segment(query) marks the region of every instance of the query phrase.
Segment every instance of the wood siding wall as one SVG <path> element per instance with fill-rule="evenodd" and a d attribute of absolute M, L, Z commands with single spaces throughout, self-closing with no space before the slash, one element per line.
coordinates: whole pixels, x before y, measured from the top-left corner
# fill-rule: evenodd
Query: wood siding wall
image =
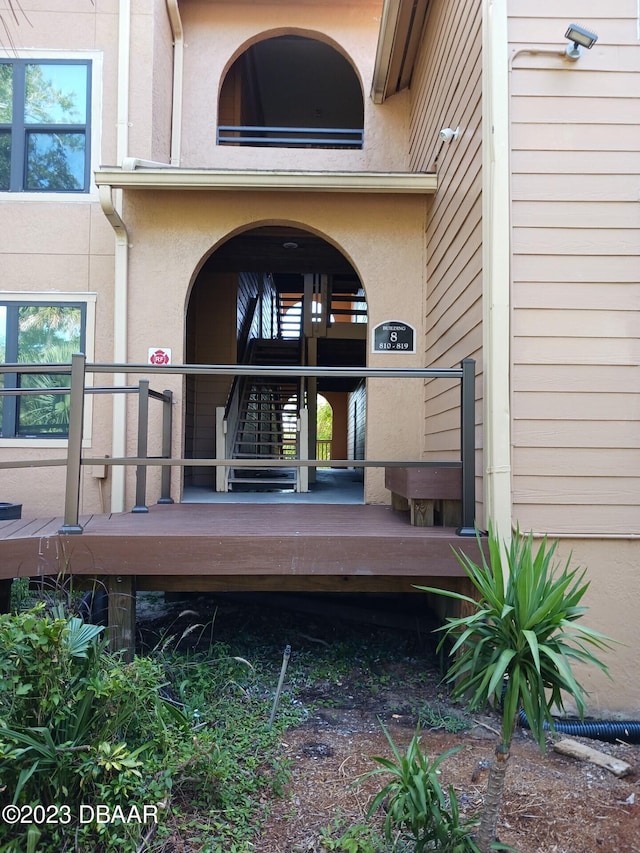
<path fill-rule="evenodd" d="M 477 362 L 477 448 L 481 447 L 482 408 L 481 403 L 482 361 L 482 222 L 481 119 L 482 63 L 481 0 L 432 0 L 411 86 L 410 168 L 417 171 L 437 170 L 439 189 L 429 206 L 426 230 L 426 311 L 425 366 L 457 367 L 464 357 L 474 357 Z M 434 380 L 425 385 L 425 456 L 434 459 L 455 459 L 459 455 L 460 384 Z M 439 132 L 444 127 L 461 128 L 458 138 L 448 143 L 440 139 Z M 480 449 L 477 455 L 477 496 L 482 494 L 482 463 Z M 481 521 L 482 511 L 479 503 L 477 519 Z"/>
<path fill-rule="evenodd" d="M 349 394 L 348 411 L 348 433 L 347 437 L 348 447 L 348 454 L 347 458 L 357 460 L 365 459 L 365 438 L 366 416 L 366 387 L 363 381 L 354 392 Z"/>
<path fill-rule="evenodd" d="M 513 494 L 515 519 L 524 527 L 552 533 L 640 533 L 640 208 L 638 201 L 640 166 L 640 54 L 635 3 L 613 0 L 605 5 L 592 0 L 581 4 L 579 22 L 600 34 L 597 44 L 574 63 L 549 55 L 518 54 L 512 62 L 511 99 L 513 293 L 512 297 L 513 453 Z M 575 5 L 544 0 L 534 6 L 524 0 L 510 3 L 509 29 L 512 54 L 528 46 L 559 46 Z"/>
<path fill-rule="evenodd" d="M 241 272 L 238 277 L 237 324 L 237 335 L 239 343 L 244 333 L 248 332 L 247 340 L 277 337 L 277 312 L 278 308 L 277 293 L 270 275 L 262 273 L 249 273 Z M 238 358 L 242 359 L 242 353 L 238 353 Z M 250 323 L 250 328 L 245 327 Z"/>

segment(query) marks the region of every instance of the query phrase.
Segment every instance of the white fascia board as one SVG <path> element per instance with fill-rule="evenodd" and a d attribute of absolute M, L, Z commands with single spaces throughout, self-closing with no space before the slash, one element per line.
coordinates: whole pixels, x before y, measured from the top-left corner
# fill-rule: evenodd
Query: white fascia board
<path fill-rule="evenodd" d="M 397 26 L 402 0 L 384 0 L 374 68 L 371 97 L 375 104 L 383 103 L 387 95 L 389 73 L 396 37 Z"/>
<path fill-rule="evenodd" d="M 115 167 L 103 167 L 95 172 L 95 183 L 99 186 L 108 186 L 121 189 L 178 190 L 200 190 L 338 192 L 406 194 L 434 194 L 437 189 L 437 175 L 433 173 L 383 172 L 342 172 L 215 170 L 164 168 L 140 168 L 125 170 Z"/>

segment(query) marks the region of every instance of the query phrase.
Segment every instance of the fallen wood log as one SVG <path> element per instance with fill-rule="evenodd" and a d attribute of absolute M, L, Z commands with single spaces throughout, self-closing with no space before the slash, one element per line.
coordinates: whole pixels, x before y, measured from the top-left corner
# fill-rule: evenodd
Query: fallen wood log
<path fill-rule="evenodd" d="M 554 750 L 559 753 L 582 761 L 590 762 L 607 770 L 620 778 L 630 774 L 634 768 L 631 765 L 624 761 L 615 758 L 609 755 L 570 739 L 564 739 L 554 743 Z"/>

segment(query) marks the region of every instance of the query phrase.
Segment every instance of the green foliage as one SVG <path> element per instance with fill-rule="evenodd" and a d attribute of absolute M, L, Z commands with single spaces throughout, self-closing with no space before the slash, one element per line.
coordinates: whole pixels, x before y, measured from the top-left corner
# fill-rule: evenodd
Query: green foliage
<path fill-rule="evenodd" d="M 322 829 L 320 833 L 320 848 L 325 851 L 331 851 L 331 853 L 382 853 L 386 848 L 385 842 L 369 824 L 356 824 L 345 827 L 344 822 L 336 817 L 331 825 Z"/>
<path fill-rule="evenodd" d="M 281 795 L 289 775 L 288 766 L 278 755 L 283 726 L 294 720 L 290 713 L 278 716 L 272 729 L 267 728 L 271 695 L 266 691 L 261 670 L 240 656 L 230 654 L 229 646 L 214 642 L 206 651 L 189 654 L 170 651 L 167 646 L 162 653 L 164 667 L 186 716 L 193 724 L 191 739 L 174 752 L 175 771 L 172 795 L 173 822 L 180 836 L 185 838 L 206 837 L 210 853 L 227 853 L 247 850 L 266 816 L 269 797 Z"/>
<path fill-rule="evenodd" d="M 98 647 L 97 639 L 103 628 L 83 624 L 79 619 L 45 615 L 43 603 L 32 610 L 15 615 L 0 615 L 0 718 L 6 726 L 8 721 L 17 721 L 23 726 L 42 726 L 53 720 L 58 725 L 65 721 L 70 725 L 69 701 L 81 690 Z"/>
<path fill-rule="evenodd" d="M 482 853 L 495 848 L 494 840 L 510 747 L 520 708 L 524 709 L 531 730 L 541 750 L 545 751 L 545 722 L 553 732 L 552 708 L 564 709 L 564 693 L 573 697 L 580 715 L 584 716 L 586 691 L 572 673 L 574 663 L 593 665 L 608 672 L 596 653 L 610 648 L 610 639 L 577 623 L 586 611 L 581 602 L 588 588 L 584 570 L 570 567 L 570 558 L 562 568 L 554 562 L 557 542 L 549 546 L 545 537 L 535 551 L 532 534 L 523 537 L 518 530 L 509 544 L 502 545 L 494 530 L 489 528 L 487 560 L 478 534 L 481 560 L 479 565 L 463 553 L 456 555 L 477 593 L 477 598 L 424 586 L 425 591 L 445 595 L 465 602 L 472 610 L 471 615 L 447 620 L 440 645 L 450 638 L 454 641 L 449 654 L 455 658 L 447 678 L 454 684 L 453 696 L 468 695 L 471 709 L 493 704 L 501 710 L 501 739 L 490 771 L 481 823 L 477 836 L 478 846 Z"/>
<path fill-rule="evenodd" d="M 281 793 L 288 778 L 288 765 L 277 758 L 284 719 L 268 730 L 270 697 L 252 664 L 239 656 L 230 655 L 227 647 L 213 644 L 203 653 L 192 655 L 171 651 L 168 642 L 151 657 L 137 658 L 130 664 L 108 653 L 100 637 L 102 629 L 65 615 L 60 605 L 48 612 L 42 603 L 30 611 L 0 617 L 0 787 L 2 800 L 21 806 L 70 804 L 74 820 L 68 825 L 15 828 L 0 824 L 0 853 L 22 853 L 31 846 L 40 853 L 81 850 L 109 853 L 137 851 L 148 828 L 146 824 L 76 822 L 80 804 L 104 804 L 112 811 L 132 805 L 164 803 L 156 836 L 160 849 L 172 832 L 213 853 L 246 852 L 265 817 L 270 796 Z"/>
<path fill-rule="evenodd" d="M 450 733 L 458 733 L 469 729 L 470 725 L 469 721 L 462 716 L 448 710 L 444 710 L 436 704 L 424 703 L 418 707 L 418 723 L 421 728 L 437 729 L 441 729 Z"/>
<path fill-rule="evenodd" d="M 593 665 L 606 672 L 607 668 L 597 656 L 596 651 L 610 648 L 610 638 L 577 623 L 587 609 L 580 604 L 589 584 L 584 580 L 585 570 L 570 567 L 570 558 L 561 570 L 554 562 L 557 543 L 549 545 L 544 538 L 535 552 L 532 535 L 516 534 L 504 551 L 494 531 L 490 530 L 488 540 L 489 560 L 485 556 L 478 536 L 482 558 L 480 566 L 463 553 L 456 555 L 478 593 L 478 599 L 447 591 L 423 587 L 427 591 L 452 597 L 466 602 L 475 611 L 469 616 L 448 619 L 440 646 L 448 637 L 455 640 L 450 652 L 454 660 L 447 677 L 454 686 L 454 696 L 469 695 L 471 709 L 491 704 L 502 708 L 502 745 L 508 747 L 512 738 L 519 709 L 524 709 L 532 731 L 543 751 L 545 744 L 545 721 L 553 729 L 552 707 L 563 710 L 563 691 L 575 700 L 580 715 L 584 715 L 586 691 L 573 675 L 572 665 L 576 663 Z"/>
<path fill-rule="evenodd" d="M 145 824 L 128 825 L 120 822 L 108 828 L 95 823 L 77 824 L 80 804 L 103 804 L 111 810 L 132 803 L 153 803 L 167 796 L 172 781 L 165 768 L 170 765 L 171 740 L 190 737 L 186 721 L 158 695 L 165 680 L 161 668 L 149 660 L 127 664 L 106 653 L 100 627 L 86 624 L 76 617 L 65 617 L 59 608 L 48 614 L 42 604 L 29 611 L 0 617 L 0 781 L 4 800 L 21 807 L 69 805 L 73 820 L 63 824 L 38 825 L 37 836 L 29 825 L 0 825 L 0 845 L 7 841 L 6 850 L 17 853 L 30 844 L 43 853 L 67 850 L 70 838 L 76 838 L 76 848 L 99 851 L 137 850 Z"/>
<path fill-rule="evenodd" d="M 12 582 L 10 592 L 10 603 L 9 608 L 10 612 L 14 612 L 25 609 L 30 594 L 29 587 L 29 578 L 15 578 Z"/>
<path fill-rule="evenodd" d="M 384 826 L 386 839 L 390 840 L 395 830 L 412 836 L 415 853 L 432 850 L 442 853 L 477 853 L 477 848 L 470 834 L 476 822 L 462 818 L 453 786 L 445 793 L 439 780 L 440 766 L 445 759 L 459 750 L 452 749 L 431 760 L 421 748 L 421 737 L 417 732 L 410 741 L 405 754 L 401 754 L 387 729 L 382 727 L 392 751 L 393 759 L 374 755 L 373 760 L 381 766 L 359 777 L 356 783 L 380 774 L 388 774 L 392 778 L 375 796 L 368 810 L 370 818 L 383 803 L 387 806 Z"/>
<path fill-rule="evenodd" d="M 317 408 L 317 438 L 320 440 L 331 440 L 333 435 L 333 411 L 331 405 L 322 397 L 318 395 Z"/>

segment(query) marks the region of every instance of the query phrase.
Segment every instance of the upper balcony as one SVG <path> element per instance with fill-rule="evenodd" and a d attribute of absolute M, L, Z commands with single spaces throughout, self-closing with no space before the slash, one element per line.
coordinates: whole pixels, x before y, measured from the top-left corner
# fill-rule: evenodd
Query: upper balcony
<path fill-rule="evenodd" d="M 213 4 L 206 7 L 181 4 L 185 48 L 183 64 L 180 167 L 187 169 L 284 170 L 352 172 L 405 172 L 408 164 L 408 97 L 404 93 L 384 104 L 375 104 L 371 97 L 379 32 L 379 4 L 359 4 L 350 9 L 348 18 L 329 4 L 300 8 L 289 3 L 271 7 L 269 22 L 245 5 Z"/>

